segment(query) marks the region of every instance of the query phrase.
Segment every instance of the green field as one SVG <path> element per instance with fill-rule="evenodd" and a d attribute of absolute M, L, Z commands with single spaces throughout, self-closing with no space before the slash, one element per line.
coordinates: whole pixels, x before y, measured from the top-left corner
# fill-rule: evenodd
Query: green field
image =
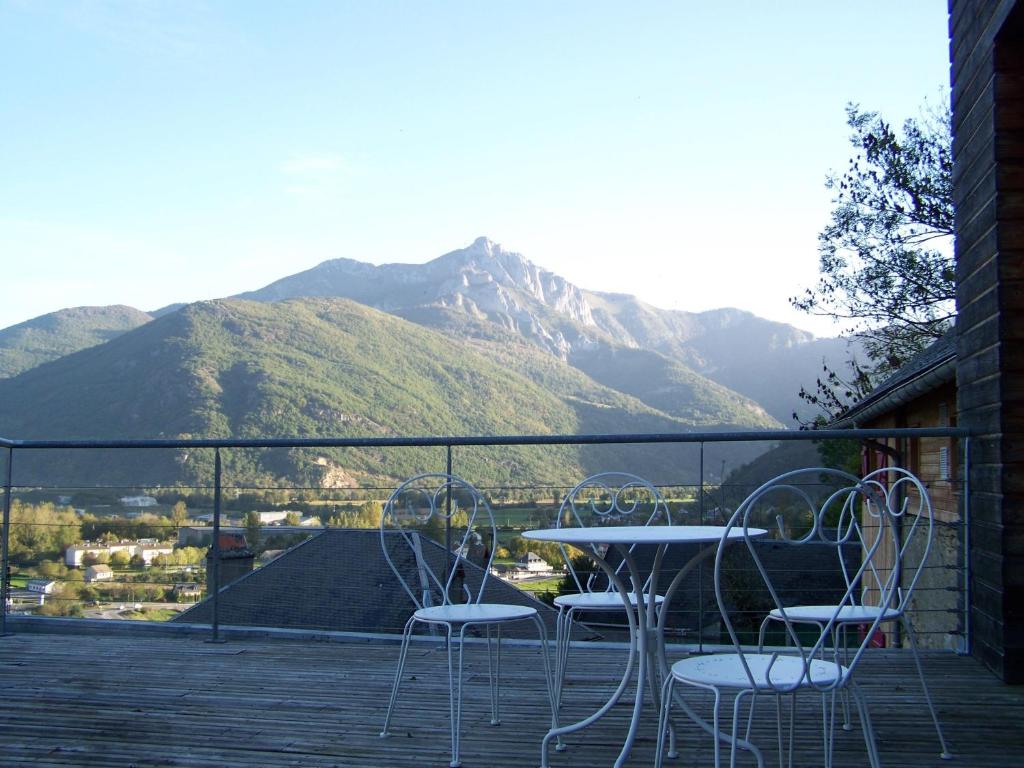
<path fill-rule="evenodd" d="M 552 578 L 534 581 L 518 582 L 515 584 L 520 590 L 531 593 L 558 592 L 559 586 L 562 580 L 561 576 Z"/>

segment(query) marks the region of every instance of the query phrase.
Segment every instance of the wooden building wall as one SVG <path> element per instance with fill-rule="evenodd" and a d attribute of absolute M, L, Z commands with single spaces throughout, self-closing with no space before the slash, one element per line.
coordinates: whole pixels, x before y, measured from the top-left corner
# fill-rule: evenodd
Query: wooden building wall
<path fill-rule="evenodd" d="M 936 521 L 957 525 L 960 520 L 960 495 L 962 486 L 961 469 L 963 448 L 959 441 L 952 438 L 917 438 L 896 440 L 891 438 L 880 442 L 900 453 L 900 465 L 917 475 L 928 489 Z M 957 427 L 956 412 L 956 386 L 951 382 L 861 426 L 873 428 Z M 892 463 L 882 461 L 885 455 L 879 454 L 872 457 L 865 470 L 870 471 Z M 943 455 L 945 451 L 947 471 L 943 472 Z"/>
<path fill-rule="evenodd" d="M 926 556 L 923 526 L 915 531 L 904 556 L 903 587 L 907 588 L 922 559 L 925 565 L 915 590 L 908 615 L 915 628 L 920 646 L 935 648 L 962 648 L 964 595 L 963 582 L 964 542 L 960 510 L 963 483 L 961 469 L 962 445 L 953 438 L 921 438 L 899 439 L 890 438 L 880 442 L 899 456 L 886 451 L 866 449 L 864 472 L 890 466 L 902 466 L 915 474 L 926 487 L 932 505 L 934 520 L 930 552 Z M 952 381 L 862 425 L 867 428 L 956 427 L 956 387 Z M 892 563 L 892 553 L 883 548 L 875 557 L 882 578 L 887 577 Z M 900 643 L 898 629 L 890 624 L 885 631 L 887 646 Z M 867 603 L 877 603 L 877 591 L 870 591 L 863 597 Z M 903 533 L 910 532 L 912 523 L 904 520 Z M 872 526 L 869 519 L 863 521 L 866 530 Z M 909 512 L 917 509 L 912 499 Z M 942 457 L 944 451 L 946 455 L 945 468 Z"/>
<path fill-rule="evenodd" d="M 970 556 L 972 577 L 970 599 L 974 654 L 1006 681 L 1024 682 L 1024 443 L 1020 440 L 1024 419 L 1024 325 L 1020 316 L 1024 305 L 1024 185 L 1021 178 L 1024 165 L 1024 12 L 1022 0 L 950 0 L 954 171 L 953 196 L 956 209 L 958 402 L 960 425 L 973 430 L 970 479 Z"/>

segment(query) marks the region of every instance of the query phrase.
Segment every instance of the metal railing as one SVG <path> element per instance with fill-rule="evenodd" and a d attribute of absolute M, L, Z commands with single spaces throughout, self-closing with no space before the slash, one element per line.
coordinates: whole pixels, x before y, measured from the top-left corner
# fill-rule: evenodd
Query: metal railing
<path fill-rule="evenodd" d="M 386 498 L 388 488 L 362 487 L 346 491 L 304 488 L 250 488 L 223 484 L 222 451 L 285 449 L 440 449 L 439 467 L 459 475 L 459 450 L 468 451 L 476 448 L 637 445 L 689 445 L 695 447 L 694 467 L 680 470 L 679 477 L 659 484 L 672 488 L 681 500 L 676 506 L 701 525 L 718 522 L 722 507 L 734 507 L 751 488 L 746 486 L 731 487 L 720 477 L 709 477 L 706 465 L 706 446 L 730 443 L 784 443 L 798 441 L 869 441 L 947 438 L 959 441 L 960 479 L 969 476 L 970 440 L 967 430 L 951 428 L 818 430 L 813 432 L 787 431 L 715 432 L 668 434 L 481 436 L 356 438 L 179 439 L 135 440 L 16 440 L 0 438 L 0 452 L 7 453 L 3 476 L 2 581 L 4 600 L 0 601 L 0 635 L 8 632 L 8 616 L 14 609 L 12 581 L 24 582 L 26 577 L 12 573 L 12 527 L 31 523 L 12 521 L 12 504 L 16 496 L 44 496 L 62 488 L 57 477 L 47 478 L 47 483 L 19 481 L 18 466 L 25 456 L 47 456 L 49 452 L 130 451 L 213 451 L 213 472 L 208 485 L 192 487 L 212 507 L 208 556 L 207 590 L 208 620 L 212 641 L 221 639 L 223 572 L 222 531 L 235 529 L 226 522 L 224 491 L 234 491 L 236 498 L 246 492 L 304 492 L 325 495 L 332 492 L 350 508 L 363 497 Z M 940 606 L 932 610 L 953 622 L 951 630 L 943 634 L 959 637 L 956 648 L 960 653 L 970 650 L 968 499 L 964 482 L 955 477 L 950 480 L 958 495 L 959 518 L 945 524 L 956 543 L 958 562 L 937 564 L 936 593 L 951 592 L 950 582 L 955 582 L 955 595 L 930 601 Z M 536 513 L 530 520 L 541 525 L 552 523 L 557 505 L 535 503 L 542 494 L 552 503 L 559 492 L 567 491 L 566 484 L 535 478 L 515 486 L 480 486 L 485 492 L 534 499 Z M 710 576 L 699 569 L 696 575 L 696 604 L 680 611 L 678 639 L 703 644 L 708 610 L 705 598 L 710 592 Z M 148 572 L 154 581 L 127 581 L 107 594 L 128 595 L 126 603 L 135 603 L 131 596 L 169 589 L 167 579 L 189 568 Z M 305 538 L 294 526 L 276 526 L 265 533 L 287 541 Z M 177 533 L 181 544 L 182 525 L 168 520 L 151 524 Z M 203 569 L 198 563 L 189 577 L 202 583 Z M 95 485 L 87 488 L 111 491 L 113 486 Z M 142 481 L 131 488 L 152 488 Z M 741 582 L 744 574 L 738 569 L 735 578 Z M 955 574 L 941 573 L 955 568 Z"/>

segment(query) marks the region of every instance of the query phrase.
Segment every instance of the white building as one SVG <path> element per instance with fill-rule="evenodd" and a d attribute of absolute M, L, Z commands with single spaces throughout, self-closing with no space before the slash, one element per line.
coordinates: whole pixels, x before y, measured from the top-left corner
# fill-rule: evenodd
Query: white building
<path fill-rule="evenodd" d="M 57 582 L 53 580 L 41 579 L 30 579 L 26 585 L 26 589 L 31 592 L 42 594 L 51 594 L 55 592 L 57 587 Z"/>
<path fill-rule="evenodd" d="M 88 583 L 99 581 L 111 580 L 114 574 L 110 566 L 103 564 L 96 564 L 87 568 L 85 574 L 85 581 Z"/>
<path fill-rule="evenodd" d="M 157 499 L 151 496 L 140 495 L 138 496 L 129 496 L 121 497 L 119 500 L 122 506 L 131 507 L 150 507 L 158 505 Z"/>
<path fill-rule="evenodd" d="M 517 568 L 523 570 L 532 575 L 541 575 L 553 573 L 553 569 L 543 558 L 532 552 L 527 552 L 523 557 L 516 561 Z"/>
<path fill-rule="evenodd" d="M 69 546 L 65 553 L 65 562 L 68 567 L 81 567 L 87 555 L 98 556 L 104 554 L 110 556 L 118 552 L 126 552 L 129 557 L 140 556 L 146 565 L 150 565 L 155 557 L 162 554 L 168 555 L 173 552 L 173 543 L 159 543 L 152 539 L 141 539 L 136 541 L 121 541 L 108 544 L 86 542 Z"/>
<path fill-rule="evenodd" d="M 544 559 L 532 552 L 527 552 L 524 556 L 518 559 L 513 566 L 497 565 L 491 568 L 491 573 L 506 581 L 512 582 L 535 578 L 550 577 L 556 575 L 556 571 Z"/>

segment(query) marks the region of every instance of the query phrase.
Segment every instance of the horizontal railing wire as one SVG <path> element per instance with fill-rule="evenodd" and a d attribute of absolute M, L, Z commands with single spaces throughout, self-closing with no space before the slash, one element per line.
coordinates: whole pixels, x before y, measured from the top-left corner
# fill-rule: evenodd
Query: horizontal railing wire
<path fill-rule="evenodd" d="M 185 534 L 199 536 L 213 531 L 207 520 L 191 517 L 176 524 L 167 518 L 171 497 L 185 495 L 197 502 L 188 511 L 211 514 L 214 493 L 225 494 L 216 521 L 222 530 L 247 532 L 284 542 L 283 525 L 246 526 L 247 512 L 277 513 L 287 506 L 305 513 L 319 507 L 326 528 L 367 501 L 382 502 L 393 486 L 376 483 L 349 489 L 298 486 L 281 482 L 256 485 L 235 483 L 137 484 L 111 483 L 43 486 L 36 482 L 19 485 L 12 479 L 4 497 L 51 494 L 59 489 L 72 498 L 84 492 L 145 492 L 161 499 L 151 514 L 148 507 L 116 508 L 111 498 L 108 521 L 102 516 L 76 526 L 50 522 L 31 523 L 40 530 L 66 530 L 70 533 L 86 523 L 93 530 L 143 531 L 178 548 Z M 965 438 L 969 434 L 963 429 L 827 430 L 814 433 L 788 432 L 699 433 L 662 435 L 568 435 L 362 438 L 155 440 L 0 440 L 0 445 L 11 453 L 68 450 L 227 449 L 233 451 L 279 448 L 380 448 L 541 446 L 621 444 L 695 444 L 731 442 L 778 442 L 831 439 L 860 440 L 893 437 L 932 437 Z M 208 576 L 204 562 L 178 566 L 140 565 L 136 562 L 128 580 L 121 568 L 101 588 L 91 582 L 90 593 L 77 578 L 59 577 L 53 580 L 70 593 L 45 596 L 54 605 L 86 604 L 96 591 L 106 598 L 84 608 L 101 609 L 104 604 L 118 606 L 117 611 L 132 612 L 136 603 L 157 603 L 163 601 L 134 599 L 131 594 L 153 596 L 163 588 L 165 601 L 178 607 L 209 597 L 209 590 L 220 588 L 203 583 Z M 548 499 L 535 505 L 527 516 L 515 501 L 494 504 L 499 526 L 504 533 L 516 533 L 527 521 L 536 528 L 553 524 L 557 509 L 554 496 L 566 494 L 571 483 L 540 479 L 534 482 L 482 483 L 479 487 L 487 494 Z M 658 482 L 657 486 L 677 497 L 675 513 L 685 521 L 719 525 L 725 512 L 715 505 L 737 505 L 757 484 L 720 482 L 710 483 L 702 476 L 698 482 Z M 956 570 L 959 588 L 918 586 L 918 596 L 941 595 L 953 591 L 962 602 L 965 577 L 955 565 L 928 565 L 926 574 Z M 671 609 L 674 616 L 691 619 L 712 614 L 710 577 L 704 576 L 697 608 Z M 309 495 L 308 500 L 235 504 L 232 495 L 257 497 L 264 492 Z M 961 617 L 962 608 L 911 607 L 910 616 Z M 949 628 L 922 628 L 919 635 L 940 637 L 964 632 L 958 620 Z M 706 628 L 700 620 L 696 628 L 670 627 L 669 631 L 703 640 Z M 8 559 L 11 529 L 26 524 L 14 519 L 3 528 L 5 563 Z M 28 578 L 17 570 L 3 578 L 6 587 L 12 579 L 20 584 Z M 189 599 L 172 600 L 171 588 L 182 585 Z M 827 569 L 801 567 L 801 574 L 827 574 Z M 284 591 L 288 598 L 302 599 L 301 589 Z M 26 591 L 19 588 L 17 598 L 22 605 L 27 602 Z M 754 618 L 759 612 L 751 609 L 735 615 Z M 371 630 L 381 629 L 364 620 L 359 627 Z M 313 536 L 323 528 L 310 527 L 304 537 Z M 959 531 L 963 522 L 954 520 L 948 527 Z M 954 479 L 948 485 L 958 493 L 961 485 Z M 85 508 L 97 509 L 100 505 L 86 502 Z M 46 579 L 38 570 L 32 578 Z M 459 474 L 457 453 L 454 474 Z M 594 628 L 607 626 L 595 621 Z"/>

